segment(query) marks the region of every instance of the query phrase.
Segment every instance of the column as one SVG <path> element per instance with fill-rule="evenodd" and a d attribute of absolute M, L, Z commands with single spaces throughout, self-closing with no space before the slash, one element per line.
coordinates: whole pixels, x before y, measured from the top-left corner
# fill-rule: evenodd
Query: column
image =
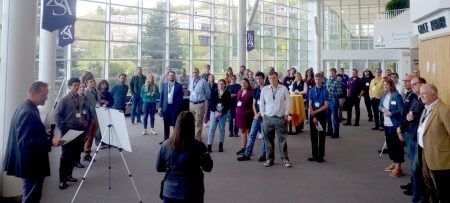
<path fill-rule="evenodd" d="M 244 65 L 246 65 L 246 7 L 247 3 L 246 0 L 239 0 L 238 13 L 238 48 L 237 52 L 238 54 L 238 69 L 236 70 L 239 70 L 239 66 Z"/>
<path fill-rule="evenodd" d="M 0 141 L 0 157 L 4 160 L 4 151 L 6 147 L 8 138 L 11 118 L 16 108 L 25 101 L 29 87 L 35 79 L 35 63 L 36 29 L 37 1 L 11 0 L 4 0 L 3 5 L 2 34 L 0 80 L 0 135 L 4 136 Z M 2 183 L 0 190 L 2 196 L 6 197 L 13 196 L 17 196 L 22 194 L 21 180 L 10 176 L 1 175 Z M 3 161 L 0 161 L 0 166 L 3 170 Z"/>

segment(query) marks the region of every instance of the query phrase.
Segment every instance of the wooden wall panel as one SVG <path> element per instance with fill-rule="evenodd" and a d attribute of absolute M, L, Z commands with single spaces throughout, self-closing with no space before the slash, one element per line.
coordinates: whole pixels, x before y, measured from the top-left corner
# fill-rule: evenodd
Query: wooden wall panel
<path fill-rule="evenodd" d="M 438 38 L 420 41 L 419 56 L 420 72 L 421 76 L 425 78 L 428 83 L 432 83 L 438 88 L 439 96 L 447 105 L 450 105 L 450 35 L 449 35 Z M 433 67 L 435 67 L 435 74 L 433 71 Z M 427 67 L 429 67 L 429 71 L 427 71 Z"/>

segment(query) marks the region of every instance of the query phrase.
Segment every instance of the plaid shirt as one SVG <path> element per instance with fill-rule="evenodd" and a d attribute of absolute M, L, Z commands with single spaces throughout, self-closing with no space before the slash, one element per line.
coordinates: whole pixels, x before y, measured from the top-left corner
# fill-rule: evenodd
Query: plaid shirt
<path fill-rule="evenodd" d="M 326 83 L 326 87 L 328 91 L 329 95 L 329 98 L 332 99 L 332 98 L 335 99 L 339 98 L 339 97 L 342 93 L 343 92 L 341 83 L 340 83 L 335 79 L 328 79 Z"/>

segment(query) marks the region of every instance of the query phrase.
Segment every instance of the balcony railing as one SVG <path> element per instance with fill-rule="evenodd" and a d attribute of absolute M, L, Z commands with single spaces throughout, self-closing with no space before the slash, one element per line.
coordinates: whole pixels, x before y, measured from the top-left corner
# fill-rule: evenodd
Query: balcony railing
<path fill-rule="evenodd" d="M 387 11 L 378 13 L 377 15 L 377 19 L 379 20 L 386 19 L 392 19 L 396 17 L 398 15 L 402 13 L 407 10 L 409 10 L 409 8 L 405 8 L 407 9 L 400 9 Z"/>

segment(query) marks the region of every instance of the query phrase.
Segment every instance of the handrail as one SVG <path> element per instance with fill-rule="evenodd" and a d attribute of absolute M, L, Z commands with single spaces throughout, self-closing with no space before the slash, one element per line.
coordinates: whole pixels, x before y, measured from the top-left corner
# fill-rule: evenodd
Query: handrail
<path fill-rule="evenodd" d="M 398 15 L 410 9 L 408 8 L 403 9 L 392 10 L 381 12 L 377 14 L 377 18 L 378 20 L 383 19 L 392 19 L 396 17 Z"/>

